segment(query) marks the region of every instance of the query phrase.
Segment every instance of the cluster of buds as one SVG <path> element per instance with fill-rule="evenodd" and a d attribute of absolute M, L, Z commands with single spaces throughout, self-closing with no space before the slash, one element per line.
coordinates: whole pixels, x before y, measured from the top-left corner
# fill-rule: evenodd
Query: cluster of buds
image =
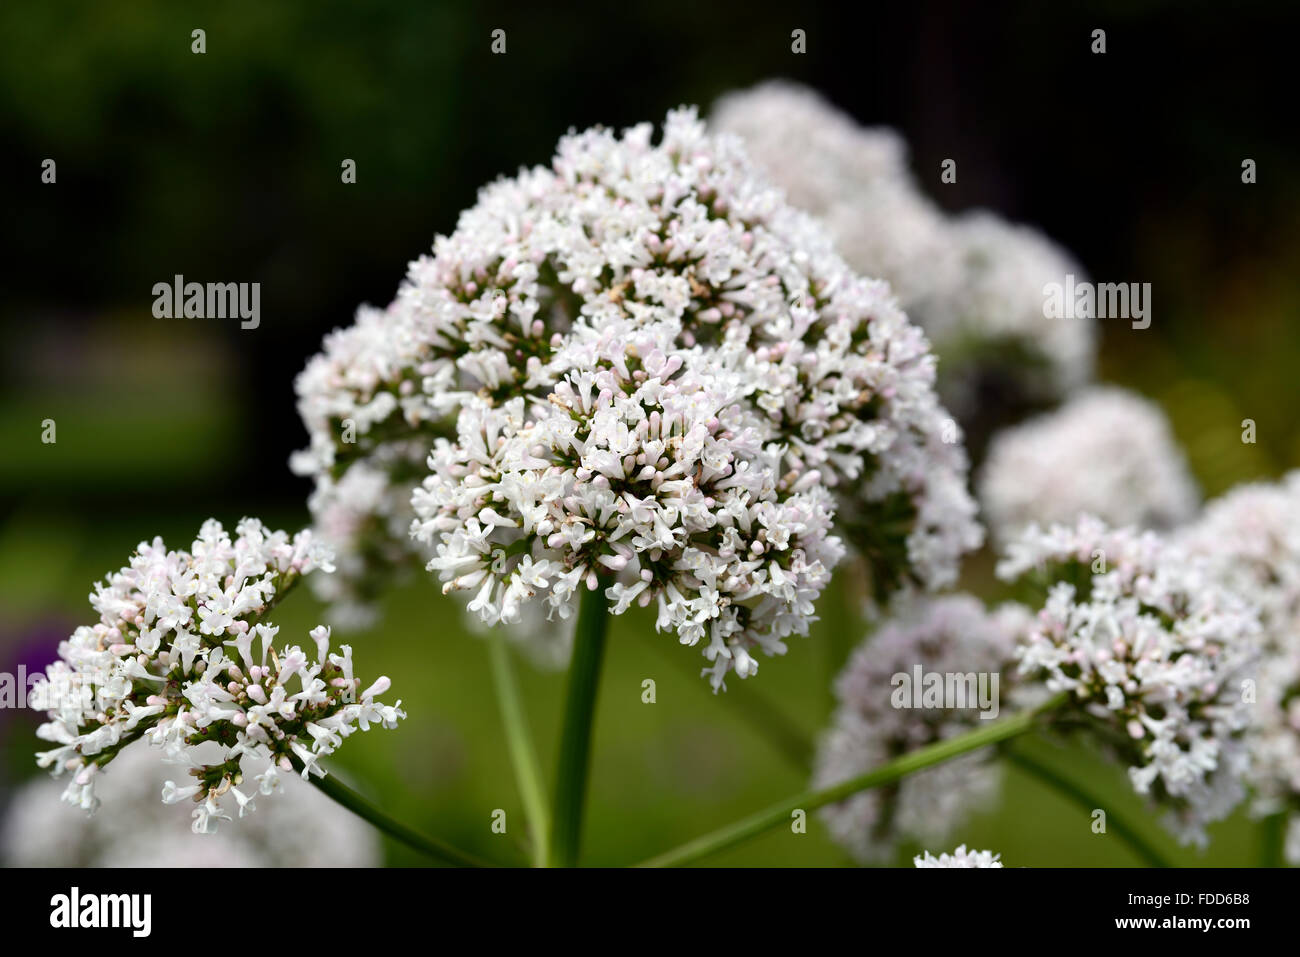
<path fill-rule="evenodd" d="M 1109 528 L 1097 518 L 1085 516 L 1072 526 L 1032 527 L 1008 547 L 997 573 L 1007 581 L 1027 580 L 1046 590 L 1046 601 L 1017 652 L 1023 674 L 1044 680 L 1049 690 L 1069 692 L 1070 706 L 1055 717 L 1059 724 L 1075 719 L 1085 724 L 1127 764 L 1134 790 L 1170 808 L 1169 825 L 1182 842 L 1204 844 L 1206 825 L 1226 816 L 1242 799 L 1250 758 L 1245 734 L 1252 718 L 1250 698 L 1258 652 L 1259 625 L 1256 607 L 1218 582 L 1207 564 L 1153 532 Z"/>
<path fill-rule="evenodd" d="M 980 471 L 979 498 L 992 539 L 1003 544 L 1014 539 L 1030 524 L 1070 523 L 1081 514 L 1091 514 L 1114 526 L 1135 526 L 1165 531 L 1189 519 L 1197 509 L 1198 493 L 1184 456 L 1161 409 L 1154 402 L 1115 386 L 1097 386 L 1082 390 L 1059 409 L 996 434 Z"/>
<path fill-rule="evenodd" d="M 963 844 L 950 854 L 945 852 L 935 856 L 928 851 L 914 858 L 914 867 L 919 868 L 1003 868 L 999 855 L 987 850 L 981 851 L 970 850 Z"/>
<path fill-rule="evenodd" d="M 783 473 L 783 448 L 769 422 L 743 401 L 749 386 L 737 360 L 730 368 L 702 349 L 678 350 L 667 328 L 615 324 L 574 338 L 550 363 L 548 401 L 529 408 L 521 397 L 497 406 L 470 402 L 459 416 L 457 442 L 439 441 L 430 460 L 433 473 L 416 496 L 417 538 L 438 545 L 431 567 L 439 572 L 449 590 L 470 589 L 476 594 L 468 607 L 488 623 L 518 621 L 522 604 L 541 595 L 561 620 L 571 616 L 575 589 L 605 585 L 613 614 L 657 602 L 659 628 L 675 631 L 683 645 L 703 642 L 715 690 L 729 671 L 743 678 L 758 668 L 750 649 L 781 654 L 785 636 L 806 633 L 815 601 L 842 551 L 830 530 L 832 503 L 815 470 Z"/>
<path fill-rule="evenodd" d="M 390 686 L 385 677 L 364 689 L 353 673 L 350 647 L 329 653 L 329 628 L 313 629 L 314 659 L 296 645 L 276 649 L 273 643 L 279 629 L 266 620 L 267 613 L 297 580 L 314 569 L 331 570 L 331 555 L 306 532 L 293 536 L 268 530 L 256 519 L 243 519 L 233 539 L 215 519 L 204 523 L 190 550 L 167 550 L 161 539 L 141 543 L 128 565 L 98 584 L 90 602 L 101 617 L 97 624 L 79 627 L 59 647 L 59 658 L 31 693 L 32 704 L 49 712 L 37 735 L 55 746 L 37 755 L 40 766 L 71 777 L 63 799 L 92 811 L 97 805 L 94 781 L 129 744 L 144 739 L 160 750 L 163 760 L 188 767 L 195 784 L 167 783 L 162 800 L 194 799 L 193 830 L 206 833 L 231 816 L 223 810 L 223 798 L 234 798 L 241 816 L 252 810 L 254 794 L 241 791 L 245 759 L 262 759 L 268 767 L 257 779 L 257 790 L 270 794 L 282 772 L 323 775 L 319 762 L 357 728 L 394 727 L 404 712 L 375 700 Z"/>
<path fill-rule="evenodd" d="M 1300 864 L 1300 472 L 1293 472 L 1277 483 L 1253 483 L 1241 486 L 1207 506 L 1202 517 L 1178 533 L 1180 545 L 1205 560 L 1222 586 L 1249 598 L 1261 613 L 1261 650 L 1250 740 L 1253 759 L 1249 779 L 1254 791 L 1253 811 L 1260 816 L 1283 814 L 1289 819 L 1285 844 L 1286 858 L 1293 864 Z"/>

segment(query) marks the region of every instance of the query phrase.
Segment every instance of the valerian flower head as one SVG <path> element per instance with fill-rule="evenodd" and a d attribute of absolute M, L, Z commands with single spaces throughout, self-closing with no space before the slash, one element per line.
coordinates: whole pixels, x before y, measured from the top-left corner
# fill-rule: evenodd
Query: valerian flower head
<path fill-rule="evenodd" d="M 545 402 L 516 398 L 497 406 L 473 401 L 460 413 L 457 442 L 439 441 L 429 462 L 434 473 L 415 496 L 417 539 L 440 542 L 431 565 L 446 583 L 445 590 L 471 590 L 470 609 L 488 623 L 515 621 L 530 600 L 545 601 L 554 618 L 572 617 L 576 590 L 610 580 L 606 593 L 613 613 L 655 602 L 658 628 L 675 631 L 683 645 L 703 643 L 715 689 L 730 670 L 745 678 L 757 668 L 751 649 L 781 654 L 787 635 L 806 633 L 816 599 L 842 551 L 837 539 L 829 534 L 832 502 L 815 469 L 801 474 L 783 470 L 783 446 L 766 418 L 743 401 L 750 386 L 741 350 L 676 349 L 667 325 L 612 324 L 575 334 L 538 376 L 554 382 Z"/>
<path fill-rule="evenodd" d="M 951 853 L 941 853 L 936 857 L 927 851 L 914 858 L 914 867 L 919 868 L 1002 868 L 1001 855 L 987 850 L 982 851 L 968 850 L 964 844 Z"/>
<path fill-rule="evenodd" d="M 1115 526 L 1133 525 L 1164 530 L 1186 521 L 1196 511 L 1198 494 L 1183 454 L 1177 446 L 1168 423 L 1158 406 L 1138 395 L 1116 387 L 1100 386 L 1082 390 L 1061 408 L 996 434 L 978 477 L 980 502 L 994 541 L 1005 543 L 1017 537 L 1029 524 L 1072 523 L 1080 514 L 1091 514 Z"/>
<path fill-rule="evenodd" d="M 1111 528 L 1087 515 L 1071 526 L 1031 527 L 1009 547 L 997 571 L 1007 581 L 1026 579 L 1046 588 L 1047 599 L 1018 651 L 1023 674 L 1044 680 L 1050 691 L 1069 691 L 1070 707 L 1056 717 L 1059 723 L 1075 718 L 1093 729 L 1127 765 L 1134 790 L 1169 808 L 1168 824 L 1183 843 L 1206 843 L 1205 826 L 1226 816 L 1244 797 L 1243 779 L 1250 766 L 1245 732 L 1252 716 L 1244 693 L 1258 657 L 1259 615 L 1251 604 L 1219 583 L 1205 563 L 1150 531 Z"/>
<path fill-rule="evenodd" d="M 660 620 L 692 643 L 705 636 L 716 682 L 731 668 L 753 671 L 748 657 L 724 653 L 756 644 L 774 652 L 791 616 L 805 618 L 838 548 L 820 527 L 835 517 L 841 534 L 870 560 L 879 598 L 903 586 L 939 587 L 954 579 L 959 554 L 980 544 L 959 430 L 939 405 L 933 387 L 935 362 L 924 337 L 901 313 L 887 285 L 851 273 L 822 229 L 755 173 L 735 138 L 709 136 L 692 109 L 670 112 L 658 144 L 648 123 L 618 134 L 598 128 L 563 138 L 553 163 L 489 185 L 430 256 L 413 263 L 395 302 L 385 311 L 365 310 L 354 328 L 333 334 L 299 379 L 300 408 L 313 440 L 296 465 L 324 482 L 392 443 L 418 437 L 434 448 L 431 479 L 416 497 L 418 547 L 436 552 L 435 571 L 456 571 L 447 560 L 525 533 L 523 517 L 484 501 L 474 517 L 472 497 L 453 491 L 458 469 L 507 466 L 517 490 L 492 489 L 493 501 L 526 501 L 535 479 L 578 482 L 558 504 L 530 498 L 527 510 L 553 511 L 539 552 L 525 544 L 491 559 L 492 582 L 478 579 L 471 611 L 509 622 L 532 594 L 542 594 L 562 616 L 580 579 L 612 574 L 611 609 L 664 597 Z M 700 481 L 727 483 L 733 527 L 761 515 L 760 551 L 737 561 L 717 586 L 708 582 L 734 559 L 698 547 L 694 522 L 714 523 Z M 590 514 L 606 498 L 633 510 L 638 523 L 667 508 L 651 538 L 627 528 L 612 546 L 610 515 Z M 759 557 L 791 536 L 827 543 L 824 553 L 778 545 L 781 561 Z M 516 449 L 536 430 L 544 440 L 534 459 Z M 511 449 L 512 462 L 492 461 L 498 443 Z M 647 484 L 661 469 L 667 500 Z M 559 508 L 587 517 L 558 526 Z M 670 420 L 657 395 L 683 406 Z M 683 575 L 701 583 L 689 595 L 678 587 Z M 448 577 L 454 589 L 469 588 L 465 572 Z M 658 569 L 630 557 L 653 551 Z M 587 462 L 587 434 L 594 425 L 597 438 Z M 577 438 L 561 442 L 567 416 Z"/>
<path fill-rule="evenodd" d="M 49 713 L 37 736 L 56 745 L 37 759 L 56 776 L 70 775 L 63 799 L 91 811 L 97 806 L 94 783 L 124 747 L 143 738 L 160 750 L 162 759 L 182 766 L 161 794 L 165 803 L 193 799 L 193 830 L 206 833 L 228 819 L 232 800 L 241 816 L 252 810 L 254 795 L 273 791 L 280 773 L 325 774 L 317 764 L 357 728 L 394 727 L 404 712 L 375 700 L 390 686 L 385 677 L 364 689 L 354 675 L 350 647 L 331 655 L 328 627 L 314 628 L 309 653 L 296 645 L 273 646 L 278 630 L 265 616 L 303 574 L 332 568 L 330 553 L 305 532 L 292 536 L 267 529 L 256 519 L 243 519 L 233 539 L 215 519 L 205 522 L 190 550 L 167 550 L 161 539 L 141 543 L 127 566 L 97 585 L 90 599 L 101 620 L 79 628 L 59 646 L 59 658 L 32 691 L 31 704 Z M 254 783 L 244 783 L 244 762 L 250 758 L 266 760 L 271 766 Z"/>
<path fill-rule="evenodd" d="M 158 760 L 158 754 L 142 741 L 124 749 L 114 760 L 113 773 L 101 776 L 96 785 L 102 804 L 91 816 L 59 801 L 60 784 L 44 776 L 26 783 L 13 795 L 0 821 L 0 864 L 11 867 L 171 867 L 192 869 L 286 867 L 374 867 L 383 863 L 378 833 L 371 825 L 292 774 L 278 778 L 275 797 L 256 797 L 257 813 L 214 835 L 194 835 L 185 816 L 159 812 L 159 793 L 174 770 Z M 264 761 L 248 765 L 249 775 L 267 770 Z"/>
<path fill-rule="evenodd" d="M 862 127 L 811 90 L 779 80 L 721 98 L 714 110 L 717 128 L 741 136 L 759 168 L 787 193 L 792 203 L 821 219 L 852 269 L 890 281 L 908 314 L 925 329 L 941 358 L 940 388 L 943 401 L 963 419 L 991 432 L 990 405 L 1005 404 L 1004 418 L 1055 401 L 1090 379 L 1098 329 L 1091 316 L 1067 320 L 1047 317 L 1044 308 L 1044 286 L 1065 281 L 1068 274 L 1084 279 L 1083 270 L 1063 251 L 1033 229 L 1008 224 L 988 211 L 949 218 L 922 193 L 908 169 L 906 144 L 892 130 Z"/>
<path fill-rule="evenodd" d="M 822 736 L 814 767 L 813 785 L 821 789 L 854 777 L 897 756 L 978 727 L 982 713 L 996 716 L 999 698 L 1005 698 L 1015 664 L 1014 653 L 1018 637 L 1032 622 L 1028 610 L 1010 603 L 990 612 L 973 596 L 960 594 L 918 601 L 901 610 L 855 651 L 834 685 L 838 704 L 829 730 Z M 821 811 L 832 837 L 862 864 L 887 863 L 906 840 L 928 845 L 945 840 L 968 814 L 989 804 L 998 794 L 1001 773 L 988 748 L 904 777 L 894 789 L 864 791 Z M 921 693 L 932 675 L 939 682 L 930 688 L 954 695 Z"/>
<path fill-rule="evenodd" d="M 1207 561 L 1216 579 L 1226 588 L 1249 598 L 1260 609 L 1262 650 L 1253 704 L 1250 743 L 1253 757 L 1250 779 L 1254 792 L 1253 810 L 1260 815 L 1289 813 L 1291 817 L 1286 848 L 1290 863 L 1300 864 L 1300 472 L 1293 472 L 1277 483 L 1252 483 L 1238 487 L 1207 506 L 1201 518 L 1178 533 L 1179 544 Z"/>

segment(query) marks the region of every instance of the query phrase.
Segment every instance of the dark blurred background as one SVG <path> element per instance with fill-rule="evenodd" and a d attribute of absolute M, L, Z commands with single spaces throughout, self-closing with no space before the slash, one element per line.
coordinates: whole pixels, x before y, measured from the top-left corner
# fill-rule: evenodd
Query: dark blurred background
<path fill-rule="evenodd" d="M 557 137 L 572 127 L 629 125 L 778 75 L 809 84 L 864 123 L 891 125 L 906 135 L 921 185 L 949 211 L 982 206 L 1043 229 L 1103 281 L 1152 282 L 1155 319 L 1147 331 L 1104 322 L 1099 374 L 1161 401 L 1207 495 L 1300 465 L 1300 229 L 1300 175 L 1294 76 L 1299 17 L 1294 3 L 1219 5 L 1104 1 L 1085 11 L 1066 4 L 863 4 L 853 10 L 792 3 L 684 4 L 635 0 L 564 11 L 545 4 L 307 3 L 28 2 L 0 6 L 0 162 L 5 190 L 4 327 L 0 387 L 0 659 L 43 662 L 72 624 L 89 619 L 85 591 L 147 535 L 186 545 L 204 517 L 258 514 L 289 527 L 305 523 L 307 483 L 289 474 L 287 456 L 306 442 L 294 408 L 292 379 L 329 329 L 349 323 L 357 303 L 390 301 L 409 261 L 428 249 L 488 180 L 549 159 Z M 431 690 L 404 694 L 414 716 L 407 729 L 348 749 L 374 779 L 442 754 L 447 770 L 422 770 L 395 804 L 462 818 L 467 842 L 485 842 L 471 795 L 510 785 L 503 750 L 484 754 L 474 728 L 499 745 L 495 714 L 468 692 L 467 667 L 487 682 L 482 648 L 468 639 L 425 637 L 452 609 L 423 582 L 394 597 L 394 616 L 370 639 L 382 666 L 425 676 Z M 741 726 L 700 728 L 719 707 L 684 678 L 681 703 L 633 711 L 623 761 L 634 778 L 657 760 L 664 806 L 630 836 L 609 819 L 610 861 L 650 852 L 803 784 Z M 152 285 L 179 273 L 194 281 L 261 282 L 261 328 L 243 331 L 236 320 L 154 319 Z M 816 632 L 785 660 L 765 663 L 759 681 L 813 732 L 824 720 L 831 663 L 815 657 Z M 30 723 L 1 720 L 0 741 L 10 777 L 30 774 Z M 548 760 L 558 681 L 529 675 Z M 1006 841 L 1026 825 L 1014 802 L 973 832 Z M 654 650 L 610 667 L 631 682 L 664 659 Z M 1122 861 L 1124 854 L 1080 837 L 1076 858 Z M 770 839 L 731 861 L 785 860 Z M 840 859 L 819 833 L 816 851 L 789 857 L 806 863 Z M 612 771 L 596 802 L 622 809 Z M 958 159 L 958 183 L 939 185 L 939 162 Z M 1090 53 L 1092 29 L 1107 30 L 1107 53 Z M 1258 443 L 1241 442 L 1241 419 L 1256 420 Z M 43 159 L 57 161 L 57 184 L 40 183 Z M 506 30 L 507 54 L 490 53 L 492 30 Z M 1258 163 L 1258 183 L 1241 183 L 1242 159 Z M 339 181 L 344 158 L 357 161 L 356 185 Z M 794 28 L 807 31 L 807 54 L 790 52 Z M 57 422 L 57 444 L 40 442 L 43 419 Z M 206 30 L 206 54 L 191 53 L 192 29 Z M 643 622 L 619 623 L 639 648 Z M 308 626 L 312 607 L 286 613 Z M 425 800 L 435 780 L 452 789 Z"/>

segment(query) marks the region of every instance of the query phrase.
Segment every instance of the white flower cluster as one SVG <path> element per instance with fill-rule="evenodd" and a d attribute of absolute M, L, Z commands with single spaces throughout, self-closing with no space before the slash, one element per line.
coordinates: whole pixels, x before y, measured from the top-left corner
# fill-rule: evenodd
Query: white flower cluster
<path fill-rule="evenodd" d="M 193 869 L 287 867 L 375 867 L 383 862 L 376 829 L 311 786 L 286 775 L 274 800 L 266 802 L 237 828 L 224 828 L 215 836 L 193 834 L 185 817 L 169 814 L 158 817 L 158 797 L 165 783 L 167 769 L 145 743 L 136 743 L 116 756 L 113 773 L 102 778 L 96 788 L 103 805 L 91 816 L 58 801 L 60 784 L 44 777 L 28 782 L 13 795 L 0 824 L 0 864 L 9 867 L 169 867 Z"/>
<path fill-rule="evenodd" d="M 1087 512 L 1113 525 L 1169 529 L 1194 515 L 1199 497 L 1184 457 L 1160 408 L 1145 398 L 1118 387 L 1096 386 L 1081 391 L 1061 408 L 996 434 L 979 475 L 979 500 L 994 541 L 1007 544 L 1031 524 L 1069 523 Z"/>
<path fill-rule="evenodd" d="M 834 685 L 838 703 L 830 729 L 822 736 L 814 768 L 813 787 L 828 787 L 868 771 L 894 757 L 973 729 L 981 723 L 975 695 L 960 709 L 950 700 L 933 707 L 914 708 L 905 693 L 896 702 L 900 687 L 912 687 L 917 666 L 924 674 L 1000 676 L 997 689 L 1005 699 L 1018 638 L 1033 622 L 1027 609 L 1010 603 L 990 612 L 973 596 L 958 594 L 913 602 L 856 650 Z M 998 765 L 990 761 L 990 749 L 984 749 L 904 777 L 894 789 L 863 791 L 820 812 L 833 838 L 863 864 L 889 862 L 902 841 L 912 840 L 924 845 L 944 841 L 969 813 L 989 804 L 998 794 L 1001 774 Z"/>
<path fill-rule="evenodd" d="M 611 577 L 607 593 L 614 614 L 657 600 L 658 629 L 675 631 L 684 645 L 704 641 L 715 690 L 730 670 L 745 678 L 758 667 L 748 651 L 756 644 L 769 654 L 784 652 L 783 637 L 806 632 L 814 604 L 842 551 L 830 532 L 832 504 L 816 469 L 800 474 L 783 470 L 784 454 L 765 418 L 743 401 L 749 384 L 739 351 L 732 351 L 734 370 L 700 348 L 676 351 L 668 328 L 613 322 L 574 336 L 549 365 L 549 400 L 530 409 L 522 397 L 497 405 L 471 401 L 458 417 L 458 442 L 439 441 L 429 462 L 434 473 L 415 496 L 418 539 L 439 544 L 430 568 L 440 571 L 446 590 L 473 589 L 470 609 L 488 623 L 517 621 L 521 605 L 540 595 L 562 620 L 572 616 L 575 589 Z"/>
<path fill-rule="evenodd" d="M 919 868 L 1002 868 L 1001 855 L 988 851 L 969 851 L 963 843 L 951 854 L 941 853 L 936 857 L 926 850 L 923 855 L 914 857 L 914 867 Z"/>
<path fill-rule="evenodd" d="M 907 169 L 905 144 L 893 130 L 863 128 L 808 89 L 779 80 L 721 98 L 712 116 L 719 129 L 741 135 L 760 169 L 788 193 L 791 202 L 822 219 L 850 266 L 865 274 L 885 278 L 898 292 L 903 306 L 931 337 L 940 356 L 943 400 L 966 419 L 982 412 L 992 393 L 1017 392 L 1006 401 L 1033 405 L 1055 400 L 1090 379 L 1095 354 L 1096 324 L 1092 319 L 1049 319 L 1044 312 L 1044 285 L 1064 282 L 1067 273 L 1083 279 L 1083 271 L 1067 254 L 1033 229 L 1011 225 L 986 211 L 949 218 L 924 196 Z"/>
<path fill-rule="evenodd" d="M 363 691 L 353 671 L 350 647 L 330 655 L 328 627 L 313 629 L 314 658 L 297 646 L 272 647 L 278 630 L 265 616 L 296 580 L 314 569 L 330 570 L 332 556 L 306 532 L 293 536 L 267 529 L 256 519 L 243 519 L 233 540 L 217 520 L 205 521 L 190 551 L 168 551 L 160 538 L 139 545 L 129 564 L 97 586 L 89 599 L 101 618 L 95 625 L 78 627 L 59 647 L 59 659 L 31 692 L 33 705 L 49 712 L 37 735 L 56 746 L 37 757 L 56 776 L 71 775 L 63 799 L 92 811 L 97 805 L 94 780 L 127 745 L 144 738 L 161 750 L 164 761 L 187 766 L 196 783 L 178 786 L 170 781 L 162 794 L 165 803 L 194 799 L 193 830 L 206 834 L 228 817 L 221 800 L 228 795 L 237 803 L 241 816 L 252 810 L 255 793 L 240 791 L 245 759 L 264 759 L 270 766 L 257 777 L 257 790 L 266 795 L 276 788 L 281 771 L 324 774 L 318 763 L 357 728 L 394 727 L 404 712 L 374 700 L 390 686 L 384 677 Z"/>
<path fill-rule="evenodd" d="M 1227 588 L 1250 599 L 1259 607 L 1262 627 L 1261 653 L 1250 740 L 1253 755 L 1251 781 L 1255 794 L 1254 811 L 1261 815 L 1290 812 L 1286 857 L 1294 864 L 1300 864 L 1300 472 L 1293 472 L 1277 483 L 1254 483 L 1238 487 L 1207 506 L 1201 518 L 1178 534 L 1179 544 L 1208 561 L 1217 579 Z"/>
<path fill-rule="evenodd" d="M 1245 735 L 1252 714 L 1244 692 L 1258 656 L 1259 623 L 1256 610 L 1217 581 L 1206 564 L 1151 531 L 1113 530 L 1089 515 L 1071 526 L 1031 527 L 1008 550 L 997 571 L 1007 581 L 1027 579 L 1047 587 L 1047 600 L 1018 652 L 1023 674 L 1045 678 L 1049 690 L 1070 692 L 1073 707 L 1056 719 L 1077 718 L 1092 727 L 1128 764 L 1134 790 L 1171 807 L 1169 826 L 1184 843 L 1205 844 L 1205 825 L 1225 817 L 1242 799 L 1250 760 Z"/>
<path fill-rule="evenodd" d="M 580 581 L 611 575 L 608 599 L 618 613 L 632 602 L 659 601 L 660 623 L 693 644 L 703 636 L 715 686 L 729 670 L 752 673 L 751 647 L 780 652 L 784 635 L 802 631 L 840 546 L 827 533 L 830 520 L 870 560 L 880 594 L 904 585 L 941 586 L 954 579 L 958 556 L 980 543 L 959 431 L 937 402 L 929 344 L 898 308 L 887 285 L 851 273 L 821 228 L 754 173 L 737 139 L 709 136 L 692 109 L 670 112 L 657 145 L 647 123 L 617 135 L 599 128 L 563 138 L 553 163 L 491 184 L 429 256 L 414 262 L 396 300 L 386 311 L 363 310 L 355 327 L 334 333 L 298 380 L 300 408 L 313 442 L 295 465 L 326 483 L 393 442 L 437 441 L 413 530 L 453 589 L 474 588 L 473 610 L 489 621 L 513 621 L 536 594 L 563 616 Z"/>

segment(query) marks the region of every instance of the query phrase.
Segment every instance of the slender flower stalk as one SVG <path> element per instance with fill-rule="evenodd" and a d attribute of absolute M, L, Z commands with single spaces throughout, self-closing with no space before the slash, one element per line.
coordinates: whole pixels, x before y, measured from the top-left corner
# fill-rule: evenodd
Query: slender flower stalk
<path fill-rule="evenodd" d="M 1017 633 L 1028 628 L 1033 618 L 1025 607 L 1009 603 L 991 611 L 972 595 L 959 594 L 896 603 L 894 613 L 854 651 L 833 684 L 837 706 L 820 740 L 810 782 L 813 787 L 825 787 L 855 777 L 896 756 L 937 741 L 955 738 L 995 717 L 1004 705 L 1011 712 L 1031 704 L 1011 674 Z M 914 842 L 924 847 L 946 846 L 971 812 L 994 804 L 1001 789 L 1001 771 L 988 748 L 911 776 L 890 788 L 865 792 L 825 808 L 819 813 L 833 840 L 862 865 L 884 864 L 895 859 L 901 843 Z M 929 673 L 998 676 L 997 683 L 963 701 L 931 701 L 923 707 L 901 706 L 897 676 L 909 674 L 915 666 Z"/>
<path fill-rule="evenodd" d="M 1272 868 L 1286 866 L 1284 858 L 1288 819 L 1288 815 L 1285 811 L 1270 815 L 1262 819 L 1261 834 L 1260 866 Z"/>
<path fill-rule="evenodd" d="M 865 790 L 890 784 L 908 775 L 986 746 L 1011 739 L 1032 729 L 1042 716 L 1055 711 L 1069 700 L 1068 694 L 1058 693 L 1034 708 L 960 736 L 944 740 L 901 756 L 860 775 L 830 787 L 807 791 L 641 863 L 640 867 L 664 867 L 681 866 L 734 846 L 788 821 L 795 810 L 811 811 L 839 801 Z"/>
<path fill-rule="evenodd" d="M 533 841 L 533 858 L 535 866 L 545 867 L 549 858 L 550 814 L 544 792 L 544 784 L 536 752 L 529 729 L 504 632 L 495 628 L 489 637 L 492 669 L 510 756 Z"/>
<path fill-rule="evenodd" d="M 855 555 L 841 562 L 839 588 L 840 610 L 845 623 L 843 628 L 831 629 L 823 648 L 823 663 L 826 670 L 825 690 L 827 704 L 832 710 L 838 703 L 835 687 L 837 677 L 852 655 L 858 636 L 863 636 L 861 640 L 868 641 L 876 628 L 878 616 L 871 613 L 870 599 L 871 585 L 865 563 Z"/>
<path fill-rule="evenodd" d="M 420 833 L 391 817 L 333 776 L 310 778 L 311 783 L 330 798 L 368 822 L 379 830 L 407 846 L 443 863 L 464 867 L 489 867 L 493 865 L 460 850 L 443 841 Z"/>
<path fill-rule="evenodd" d="M 594 728 L 595 708 L 609 616 L 603 594 L 608 582 L 601 578 L 597 588 L 584 590 L 580 599 L 568 685 L 561 742 L 557 768 L 555 810 L 552 834 L 550 863 L 554 866 L 572 867 L 577 865 L 588 776 L 591 738 Z"/>
<path fill-rule="evenodd" d="M 1090 812 L 1104 803 L 1100 799 L 1076 781 L 1069 778 L 1017 748 L 1008 746 L 1002 754 L 1010 763 L 1035 778 L 1078 806 Z M 1140 829 L 1130 824 L 1110 806 L 1106 811 L 1106 821 L 1108 828 L 1121 838 L 1146 865 L 1159 868 L 1169 867 L 1169 863 L 1159 851 L 1153 847 L 1141 833 Z"/>

